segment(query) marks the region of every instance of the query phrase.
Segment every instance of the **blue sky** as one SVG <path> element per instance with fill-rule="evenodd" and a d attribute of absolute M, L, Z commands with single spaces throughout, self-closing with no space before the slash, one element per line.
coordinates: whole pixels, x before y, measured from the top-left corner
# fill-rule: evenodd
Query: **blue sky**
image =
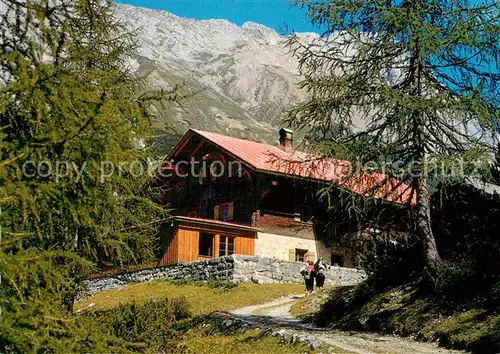
<path fill-rule="evenodd" d="M 182 17 L 189 17 L 197 19 L 218 19 L 222 18 L 241 26 L 245 21 L 251 21 L 265 25 L 272 28 L 281 33 L 286 29 L 298 32 L 321 32 L 318 28 L 314 27 L 306 18 L 306 11 L 298 7 L 291 7 L 290 0 L 118 0 L 116 2 L 156 9 L 162 9 Z"/>
<path fill-rule="evenodd" d="M 314 32 L 323 33 L 320 29 L 312 25 L 308 20 L 306 16 L 306 10 L 296 6 L 291 6 L 291 0 L 116 0 L 117 2 L 150 8 L 165 10 L 182 17 L 188 17 L 198 19 L 226 19 L 240 26 L 247 21 L 251 21 L 265 25 L 274 29 L 280 33 L 292 31 L 301 32 Z M 485 2 L 491 2 L 496 0 L 469 0 L 471 4 Z"/>

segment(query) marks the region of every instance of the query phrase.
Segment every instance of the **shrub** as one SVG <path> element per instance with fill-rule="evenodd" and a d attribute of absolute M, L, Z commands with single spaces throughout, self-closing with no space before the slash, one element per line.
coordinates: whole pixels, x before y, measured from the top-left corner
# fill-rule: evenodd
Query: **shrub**
<path fill-rule="evenodd" d="M 374 236 L 366 242 L 365 246 L 358 253 L 358 260 L 359 264 L 367 273 L 371 284 L 377 288 L 383 288 L 388 286 L 404 284 L 413 279 L 417 278 L 422 268 L 422 263 L 421 252 L 419 244 L 416 240 L 395 236 L 390 237 Z"/>
<path fill-rule="evenodd" d="M 482 299 L 483 304 L 494 310 L 498 304 L 498 298 L 495 294 L 494 285 L 500 282 L 500 239 L 497 232 L 500 227 L 500 196 L 496 194 L 490 195 L 471 186 L 458 185 L 439 188 L 441 193 L 436 193 L 433 205 L 433 227 L 436 237 L 437 245 L 443 259 L 447 260 L 442 266 L 436 288 L 439 294 L 445 295 L 454 300 L 475 300 Z"/>
<path fill-rule="evenodd" d="M 366 281 L 357 286 L 351 286 L 341 287 L 335 290 L 326 302 L 321 305 L 320 311 L 316 314 L 315 321 L 318 325 L 325 326 L 335 325 L 337 328 L 353 330 L 363 330 L 361 323 L 355 319 L 357 313 L 375 293 L 369 281 Z"/>
<path fill-rule="evenodd" d="M 191 317 L 192 313 L 191 312 L 189 303 L 186 297 L 183 297 L 179 298 L 174 298 L 171 302 L 170 304 L 171 312 L 175 319 L 177 321 Z"/>
<path fill-rule="evenodd" d="M 435 281 L 434 288 L 437 296 L 449 303 L 467 299 L 471 299 L 480 296 L 480 291 L 482 279 L 476 275 L 474 264 L 468 260 L 458 261 L 447 261 L 443 260 L 440 266 L 439 272 Z"/>
<path fill-rule="evenodd" d="M 187 300 L 182 298 L 170 301 L 166 298 L 162 300 L 151 299 L 143 303 L 132 303 L 120 306 L 112 309 L 96 311 L 89 314 L 93 319 L 102 324 L 108 334 L 115 336 L 128 342 L 143 342 L 153 345 L 163 345 L 171 340 L 174 331 L 172 327 L 175 322 L 187 318 L 191 316 Z"/>
<path fill-rule="evenodd" d="M 500 306 L 500 282 L 496 282 L 492 287 L 491 295 L 492 307 L 495 308 L 499 308 Z"/>

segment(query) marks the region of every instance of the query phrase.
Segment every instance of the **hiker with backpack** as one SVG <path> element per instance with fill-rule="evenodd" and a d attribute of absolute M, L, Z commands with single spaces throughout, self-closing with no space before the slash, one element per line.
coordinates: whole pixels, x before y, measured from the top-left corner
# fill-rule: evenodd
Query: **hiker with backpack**
<path fill-rule="evenodd" d="M 310 295 L 313 293 L 314 287 L 315 272 L 314 263 L 313 261 L 308 261 L 305 267 L 301 270 L 301 274 L 303 277 L 305 282 L 306 292 Z"/>
<path fill-rule="evenodd" d="M 327 264 L 321 259 L 318 259 L 316 263 L 314 265 L 315 271 L 316 287 L 318 291 L 321 291 L 324 285 L 326 277 Z"/>

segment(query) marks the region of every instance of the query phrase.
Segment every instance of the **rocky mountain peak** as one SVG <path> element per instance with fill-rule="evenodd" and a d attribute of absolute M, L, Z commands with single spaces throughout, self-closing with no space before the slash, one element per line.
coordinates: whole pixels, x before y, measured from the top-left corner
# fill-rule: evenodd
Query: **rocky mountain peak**
<path fill-rule="evenodd" d="M 246 22 L 241 27 L 226 20 L 196 20 L 177 16 L 168 12 L 117 4 L 116 12 L 129 28 L 137 31 L 140 46 L 136 57 L 131 59 L 131 65 L 147 77 L 149 87 L 163 87 L 184 82 L 186 87 L 196 94 L 189 98 L 181 106 L 173 106 L 167 109 L 156 107 L 159 128 L 166 124 L 176 129 L 180 135 L 190 127 L 259 140 L 277 143 L 277 129 L 286 109 L 305 97 L 296 84 L 300 81 L 298 73 L 298 63 L 286 46 L 286 38 L 270 28 L 253 22 Z M 300 34 L 309 41 L 318 34 Z"/>

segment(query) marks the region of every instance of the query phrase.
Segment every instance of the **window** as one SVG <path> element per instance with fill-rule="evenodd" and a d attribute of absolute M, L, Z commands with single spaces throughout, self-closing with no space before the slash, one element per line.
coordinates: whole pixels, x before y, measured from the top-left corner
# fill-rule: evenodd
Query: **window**
<path fill-rule="evenodd" d="M 199 239 L 199 249 L 198 254 L 201 256 L 207 256 L 211 257 L 213 256 L 213 252 L 214 236 L 213 234 L 201 233 L 200 232 Z"/>
<path fill-rule="evenodd" d="M 295 249 L 295 261 L 301 262 L 305 262 L 307 258 L 307 254 L 308 250 L 300 249 Z"/>
<path fill-rule="evenodd" d="M 231 202 L 229 203 L 225 203 L 218 205 L 214 207 L 214 219 L 216 219 L 224 221 L 231 221 L 235 218 L 233 216 L 234 210 L 234 204 L 235 203 Z"/>
<path fill-rule="evenodd" d="M 226 236 L 220 236 L 219 247 L 219 256 L 233 255 L 234 251 L 234 237 Z"/>
<path fill-rule="evenodd" d="M 331 265 L 335 266 L 339 266 L 342 267 L 343 265 L 343 256 L 339 254 L 331 254 Z"/>
<path fill-rule="evenodd" d="M 312 206 L 303 204 L 300 207 L 300 221 L 305 222 L 310 222 L 313 216 L 313 213 Z"/>
<path fill-rule="evenodd" d="M 225 256 L 226 254 L 226 237 L 222 237 L 221 235 L 219 243 L 219 256 Z"/>
<path fill-rule="evenodd" d="M 221 205 L 221 220 L 224 221 L 228 221 L 229 211 L 229 207 L 226 203 L 225 205 Z"/>

